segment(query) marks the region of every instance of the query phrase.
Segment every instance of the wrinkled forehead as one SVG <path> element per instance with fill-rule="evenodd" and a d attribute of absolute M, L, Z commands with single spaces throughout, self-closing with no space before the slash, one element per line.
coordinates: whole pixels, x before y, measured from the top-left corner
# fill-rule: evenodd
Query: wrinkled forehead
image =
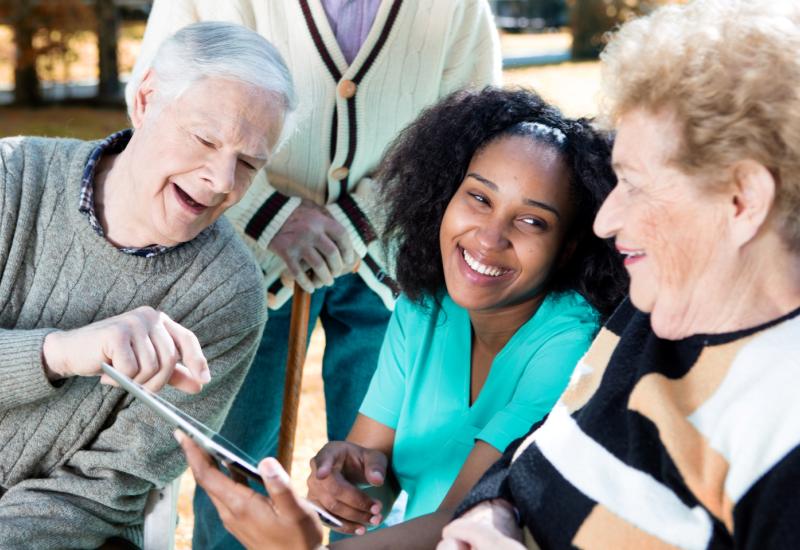
<path fill-rule="evenodd" d="M 178 96 L 172 102 L 176 117 L 176 123 L 211 134 L 221 142 L 239 143 L 244 142 L 268 151 L 273 148 L 281 132 L 285 108 L 283 99 L 277 93 L 237 80 L 218 78 L 209 78 L 199 80 L 191 84 Z"/>

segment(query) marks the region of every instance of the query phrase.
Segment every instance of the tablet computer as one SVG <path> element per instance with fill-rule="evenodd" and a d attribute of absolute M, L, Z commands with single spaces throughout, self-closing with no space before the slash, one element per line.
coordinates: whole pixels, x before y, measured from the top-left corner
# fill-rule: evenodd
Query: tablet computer
<path fill-rule="evenodd" d="M 185 413 L 165 400 L 107 364 L 102 363 L 102 371 L 129 393 L 152 409 L 157 415 L 170 425 L 180 429 L 190 437 L 222 466 L 229 471 L 234 479 L 242 476 L 263 485 L 263 481 L 256 466 L 257 461 L 238 448 L 215 431 Z M 333 515 L 311 502 L 305 501 L 314 509 L 322 521 L 330 526 L 341 527 L 342 523 Z"/>

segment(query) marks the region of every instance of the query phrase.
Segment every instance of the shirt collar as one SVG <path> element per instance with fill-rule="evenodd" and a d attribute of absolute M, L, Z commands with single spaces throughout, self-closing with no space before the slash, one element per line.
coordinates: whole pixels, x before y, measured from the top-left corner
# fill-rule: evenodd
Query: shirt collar
<path fill-rule="evenodd" d="M 105 238 L 105 233 L 96 215 L 94 199 L 94 186 L 97 166 L 103 156 L 119 154 L 125 149 L 133 134 L 133 130 L 126 129 L 110 135 L 98 143 L 89 156 L 82 177 L 78 211 L 86 215 L 91 226 L 98 235 Z M 123 253 L 147 258 L 159 255 L 175 248 L 161 245 L 151 245 L 144 247 L 116 247 Z"/>

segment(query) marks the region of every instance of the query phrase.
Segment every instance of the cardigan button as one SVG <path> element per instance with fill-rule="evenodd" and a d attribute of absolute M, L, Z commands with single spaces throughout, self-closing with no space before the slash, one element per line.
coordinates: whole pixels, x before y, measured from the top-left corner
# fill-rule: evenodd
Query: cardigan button
<path fill-rule="evenodd" d="M 356 83 L 351 80 L 344 79 L 346 80 L 341 80 L 337 86 L 337 90 L 340 97 L 345 99 L 349 99 L 355 96 L 357 89 Z"/>
<path fill-rule="evenodd" d="M 331 177 L 336 180 L 343 180 L 348 177 L 349 173 L 349 168 L 345 166 L 341 166 L 336 168 L 331 171 Z"/>

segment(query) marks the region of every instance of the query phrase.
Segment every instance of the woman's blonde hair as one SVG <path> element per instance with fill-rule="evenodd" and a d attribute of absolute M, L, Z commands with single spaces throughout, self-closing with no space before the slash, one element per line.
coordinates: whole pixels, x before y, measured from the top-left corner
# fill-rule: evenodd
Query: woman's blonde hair
<path fill-rule="evenodd" d="M 663 7 L 648 16 L 627 23 L 613 36 L 601 57 L 603 64 L 603 118 L 612 125 L 626 112 L 639 107 L 654 112 L 670 110 L 681 124 L 682 143 L 677 144 L 674 163 L 687 174 L 709 174 L 713 182 L 739 159 L 754 159 L 770 169 L 779 183 L 775 203 L 775 220 L 778 230 L 793 250 L 800 251 L 800 92 L 800 4 L 794 0 L 696 0 L 688 4 Z"/>

